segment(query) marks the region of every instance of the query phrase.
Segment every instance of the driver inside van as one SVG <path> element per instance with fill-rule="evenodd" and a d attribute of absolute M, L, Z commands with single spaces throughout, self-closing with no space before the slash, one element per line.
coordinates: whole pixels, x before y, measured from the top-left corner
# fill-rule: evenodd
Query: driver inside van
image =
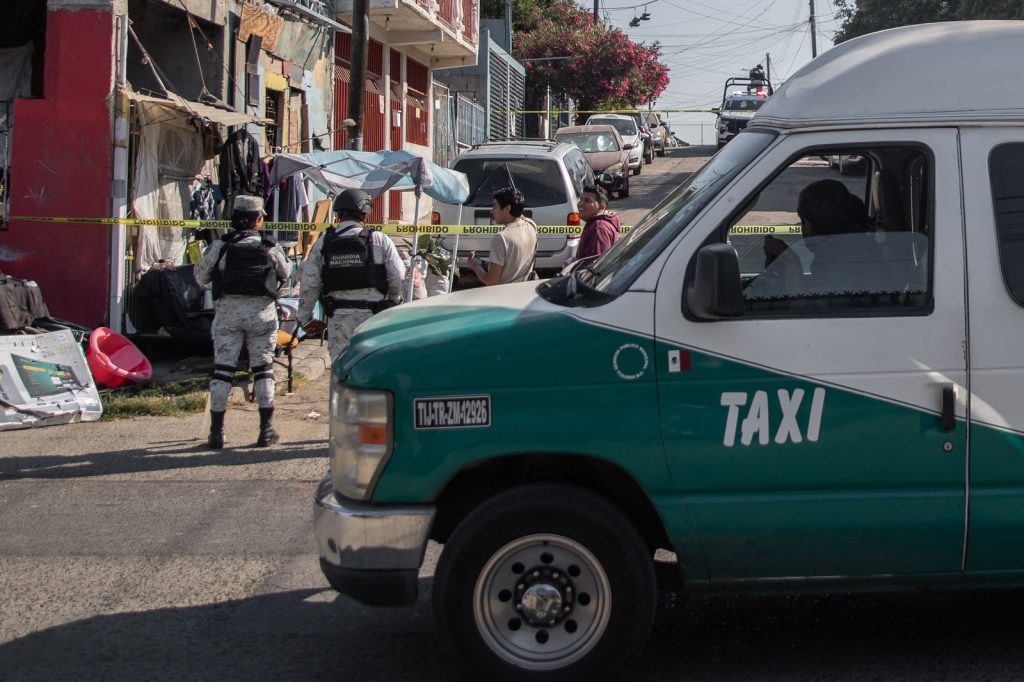
<path fill-rule="evenodd" d="M 852 194 L 842 182 L 829 179 L 808 184 L 799 194 L 797 212 L 800 219 L 804 245 L 813 257 L 807 269 L 796 251 L 785 242 L 771 235 L 764 238 L 765 270 L 745 290 L 745 297 L 804 295 L 814 293 L 836 293 L 853 290 L 854 283 L 850 281 L 850 263 L 876 261 L 875 244 L 868 233 L 868 218 L 864 202 Z"/>

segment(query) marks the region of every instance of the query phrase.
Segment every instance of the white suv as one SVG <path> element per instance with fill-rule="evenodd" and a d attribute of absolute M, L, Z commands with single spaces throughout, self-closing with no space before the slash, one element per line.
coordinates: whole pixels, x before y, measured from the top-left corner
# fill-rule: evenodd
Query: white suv
<path fill-rule="evenodd" d="M 488 225 L 492 223 L 491 210 L 494 192 L 504 187 L 513 186 L 523 192 L 526 201 L 525 216 L 530 218 L 539 226 L 579 226 L 578 201 L 584 186 L 595 184 L 593 172 L 581 151 L 575 145 L 550 141 L 505 141 L 480 144 L 456 157 L 452 168 L 467 175 L 471 194 L 463 206 L 434 202 L 432 224 Z M 536 269 L 542 274 L 558 272 L 575 254 L 580 234 L 542 234 L 538 238 Z M 458 239 L 459 266 L 465 267 L 469 251 L 475 251 L 484 259 L 489 254 L 491 234 L 477 236 L 463 235 Z M 455 237 L 447 237 L 443 245 L 449 249 L 455 248 Z"/>

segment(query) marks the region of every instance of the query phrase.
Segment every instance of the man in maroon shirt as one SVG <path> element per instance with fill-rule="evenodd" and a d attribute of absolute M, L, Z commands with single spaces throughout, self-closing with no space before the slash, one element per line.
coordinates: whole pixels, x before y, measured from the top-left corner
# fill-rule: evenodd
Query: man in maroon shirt
<path fill-rule="evenodd" d="M 606 251 L 619 239 L 620 221 L 617 215 L 607 212 L 608 197 L 606 191 L 602 187 L 592 186 L 584 186 L 578 206 L 581 219 L 585 222 L 576 255 L 576 260 L 581 261 L 585 259 L 592 260 Z"/>

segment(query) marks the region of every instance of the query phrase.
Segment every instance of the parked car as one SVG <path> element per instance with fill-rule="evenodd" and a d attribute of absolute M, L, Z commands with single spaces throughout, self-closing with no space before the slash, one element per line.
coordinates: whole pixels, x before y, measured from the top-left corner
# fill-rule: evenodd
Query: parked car
<path fill-rule="evenodd" d="M 668 123 L 657 119 L 656 115 L 652 114 L 651 131 L 654 153 L 660 157 L 664 156 L 668 147 L 673 146 L 671 138 L 671 133 Z"/>
<path fill-rule="evenodd" d="M 560 128 L 555 134 L 555 140 L 576 145 L 583 153 L 600 183 L 611 194 L 616 192 L 621 199 L 629 196 L 629 150 L 633 148 L 624 142 L 613 125 L 586 125 Z M 607 178 L 602 181 L 602 175 Z"/>
<path fill-rule="evenodd" d="M 644 147 L 640 129 L 636 120 L 632 116 L 620 114 L 594 114 L 587 119 L 586 125 L 612 125 L 616 128 L 626 144 L 632 145 L 629 158 L 629 166 L 633 175 L 640 175 L 642 171 Z"/>
<path fill-rule="evenodd" d="M 452 168 L 467 174 L 471 194 L 463 206 L 435 202 L 431 223 L 438 224 L 487 225 L 492 223 L 491 210 L 493 192 L 507 186 L 514 186 L 524 193 L 526 200 L 525 215 L 541 226 L 579 226 L 578 202 L 583 186 L 595 183 L 593 171 L 580 149 L 572 144 L 555 141 L 501 141 L 481 144 L 457 156 Z M 579 234 L 541 234 L 538 239 L 536 270 L 541 273 L 555 273 L 574 255 L 579 241 Z M 489 254 L 491 234 L 476 236 L 463 235 L 458 242 L 459 267 L 464 267 L 470 250 L 485 258 Z M 443 242 L 444 248 L 455 249 L 455 237 L 448 237 Z"/>
<path fill-rule="evenodd" d="M 838 45 L 791 76 L 745 131 L 675 189 L 596 262 L 570 276 L 458 293 L 395 307 L 364 322 L 332 370 L 328 475 L 314 492 L 314 525 L 322 571 L 334 589 L 368 604 L 413 605 L 429 583 L 439 643 L 466 679 L 533 681 L 560 679 L 613 680 L 627 678 L 657 622 L 662 643 L 676 640 L 680 626 L 658 619 L 659 590 L 695 594 L 1024 587 L 1024 461 L 1024 360 L 1014 341 L 1024 324 L 1020 199 L 1024 149 L 1024 113 L 1016 90 L 991 86 L 1019 78 L 1024 21 L 928 23 L 876 32 Z M 792 187 L 791 164 L 829 151 L 871 155 L 872 178 L 863 185 L 884 219 L 850 233 L 792 236 L 818 240 L 809 268 L 792 270 L 767 296 L 747 296 L 732 235 L 737 228 L 771 237 L 770 225 L 736 223 L 774 182 Z M 665 678 L 720 664 L 695 648 Z M 752 629 L 785 614 L 786 602 L 748 611 Z M 444 545 L 431 581 L 422 580 L 420 572 L 430 540 Z M 837 265 L 827 286 L 811 287 L 826 250 Z M 905 89 L 921 78 L 921 65 L 942 76 L 943 88 Z M 827 168 L 806 164 L 797 175 L 828 180 Z M 931 605 L 914 602 L 915 617 L 930 618 Z M 858 242 L 863 251 L 844 251 L 837 236 Z M 383 627 L 368 614 L 364 627 Z M 970 640 L 984 654 L 984 637 Z M 768 270 L 762 250 L 755 265 Z"/>
<path fill-rule="evenodd" d="M 829 168 L 838 168 L 841 175 L 848 175 L 856 173 L 863 174 L 866 170 L 866 158 L 862 155 L 849 154 L 851 155 L 829 155 Z"/>
<path fill-rule="evenodd" d="M 768 100 L 763 96 L 746 94 L 733 94 L 726 98 L 719 112 L 717 124 L 717 147 L 721 148 L 745 128 L 758 109 Z"/>
<path fill-rule="evenodd" d="M 647 114 L 637 111 L 623 112 L 623 114 L 631 117 L 637 124 L 640 130 L 641 139 L 643 142 L 643 158 L 645 163 L 649 164 L 653 163 L 657 146 L 657 141 L 654 134 L 655 125 L 649 120 L 649 117 L 657 118 L 655 114 Z"/>

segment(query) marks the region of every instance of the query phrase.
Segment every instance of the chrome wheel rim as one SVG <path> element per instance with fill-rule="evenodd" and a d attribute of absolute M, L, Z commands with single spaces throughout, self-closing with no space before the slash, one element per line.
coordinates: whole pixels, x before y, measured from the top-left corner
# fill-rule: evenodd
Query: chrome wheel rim
<path fill-rule="evenodd" d="M 476 582 L 473 601 L 476 626 L 489 648 L 503 660 L 527 670 L 541 671 L 563 668 L 582 658 L 596 646 L 606 630 L 611 615 L 611 590 L 608 578 L 601 564 L 589 550 L 571 539 L 559 535 L 537 534 L 518 539 L 497 550 L 481 570 Z"/>

